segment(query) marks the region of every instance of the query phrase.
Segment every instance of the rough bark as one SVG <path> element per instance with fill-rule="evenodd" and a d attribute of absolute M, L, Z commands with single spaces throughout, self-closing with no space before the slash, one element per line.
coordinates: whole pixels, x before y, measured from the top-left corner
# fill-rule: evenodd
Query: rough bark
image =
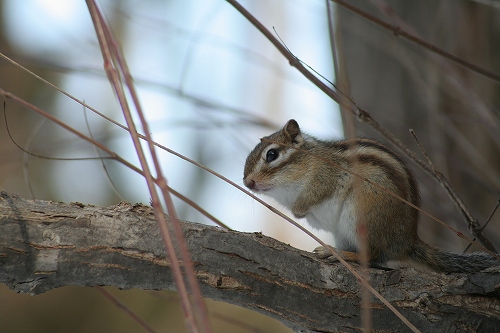
<path fill-rule="evenodd" d="M 124 289 L 175 289 L 151 207 L 124 203 L 108 207 L 100 207 L 75 203 L 70 204 L 27 199 L 1 192 L 0 197 L 0 281 L 19 293 L 36 295 L 61 286 L 113 286 Z M 183 228 L 204 296 L 259 311 L 279 320 L 296 331 L 305 332 L 358 332 L 360 328 L 360 288 L 355 278 L 340 264 L 328 264 L 305 252 L 258 233 L 242 233 L 194 223 L 184 222 Z M 406 269 L 388 271 L 371 269 L 371 284 L 416 326 L 425 332 L 492 332 L 500 326 L 500 303 L 496 289 L 500 282 L 500 274 L 494 271 L 468 275 L 445 275 Z M 373 329 L 404 333 L 409 329 L 379 301 L 374 299 L 371 305 L 373 313 Z"/>

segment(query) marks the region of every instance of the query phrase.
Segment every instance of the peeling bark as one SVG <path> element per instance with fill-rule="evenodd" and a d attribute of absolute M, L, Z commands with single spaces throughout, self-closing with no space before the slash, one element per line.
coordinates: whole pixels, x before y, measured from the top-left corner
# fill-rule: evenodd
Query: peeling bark
<path fill-rule="evenodd" d="M 69 204 L 25 199 L 2 192 L 0 196 L 0 281 L 19 293 L 36 295 L 61 286 L 113 286 L 124 289 L 136 288 L 157 290 L 164 289 L 174 290 L 174 286 L 164 248 L 150 207 L 138 204 L 121 203 L 110 207 L 100 207 L 75 203 Z M 234 304 L 261 312 L 279 320 L 296 331 L 305 332 L 358 332 L 360 327 L 360 287 L 355 278 L 340 264 L 329 264 L 317 259 L 310 253 L 296 249 L 259 233 L 242 233 L 194 223 L 183 222 L 182 226 L 193 260 L 202 291 L 205 297 Z M 371 269 L 371 284 L 421 331 L 430 332 L 452 331 L 459 332 L 492 332 L 500 328 L 500 303 L 497 292 L 500 281 L 500 274 L 495 270 L 468 275 L 446 275 L 407 269 L 387 271 Z M 374 329 L 405 333 L 409 329 L 377 299 L 371 303 Z"/>

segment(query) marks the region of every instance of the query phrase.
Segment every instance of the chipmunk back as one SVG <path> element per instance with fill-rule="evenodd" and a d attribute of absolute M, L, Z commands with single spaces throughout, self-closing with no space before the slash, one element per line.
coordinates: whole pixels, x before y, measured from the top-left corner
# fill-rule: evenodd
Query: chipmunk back
<path fill-rule="evenodd" d="M 381 263 L 391 260 L 405 261 L 412 260 L 441 272 L 471 272 L 478 271 L 499 263 L 496 258 L 486 253 L 458 254 L 443 252 L 424 243 L 418 237 L 418 230 L 419 211 L 399 199 L 400 197 L 418 207 L 420 206 L 420 197 L 415 179 L 409 168 L 399 156 L 383 145 L 375 141 L 366 139 L 357 139 L 337 141 L 322 141 L 301 132 L 298 123 L 292 118 L 281 130 L 262 139 L 248 156 L 246 161 L 243 180 L 245 185 L 254 192 L 265 194 L 292 211 L 296 218 L 305 218 L 312 227 L 325 230 L 332 233 L 339 253 L 349 260 L 357 260 L 360 247 L 357 229 L 361 220 L 366 224 L 369 258 L 372 263 Z M 317 251 L 322 256 L 326 256 L 324 251 Z"/>

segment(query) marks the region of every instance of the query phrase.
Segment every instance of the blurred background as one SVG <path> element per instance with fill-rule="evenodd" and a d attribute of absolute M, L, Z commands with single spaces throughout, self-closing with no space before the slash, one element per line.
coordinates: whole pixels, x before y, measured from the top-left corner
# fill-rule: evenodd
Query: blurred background
<path fill-rule="evenodd" d="M 225 1 L 103 0 L 97 2 L 123 47 L 155 140 L 241 184 L 245 158 L 261 137 L 277 130 L 289 119 L 294 117 L 305 131 L 327 141 L 354 135 L 385 141 L 377 132 L 340 111 L 337 105 L 297 72 L 253 26 Z M 398 37 L 351 12 L 323 0 L 249 0 L 240 2 L 268 28 L 274 30 L 297 57 L 337 84 L 380 123 L 420 155 L 407 129 L 413 128 L 435 165 L 449 180 L 479 223 L 484 223 L 500 196 L 500 83 L 471 72 Z M 121 201 L 149 203 L 145 180 L 114 161 L 44 159 L 24 154 L 11 139 L 31 153 L 52 158 L 99 157 L 95 148 L 31 111 L 2 97 L 6 103 L 0 114 L 0 189 L 30 198 L 111 206 Z M 102 58 L 85 0 L 0 0 L 0 52 L 115 120 L 125 123 L 102 66 Z M 371 0 L 349 2 L 392 24 L 417 35 L 451 53 L 495 73 L 500 74 L 500 7 L 497 2 L 462 0 L 408 2 Z M 2 332 L 88 332 L 99 330 L 110 332 L 137 332 L 141 329 L 92 288 L 64 287 L 36 297 L 18 295 L 0 285 L 0 318 Z M 207 173 L 167 153 L 161 151 L 162 165 L 171 187 L 191 199 L 236 231 L 260 231 L 300 249 L 312 250 L 316 243 L 233 187 Z M 32 103 L 106 145 L 126 159 L 138 165 L 129 134 L 106 121 L 8 61 L 0 59 L 0 87 Z M 174 292 L 120 291 L 108 288 L 159 332 L 185 332 Z M 222 303 L 208 301 L 215 332 L 290 332 L 282 325 L 262 315 Z M 463 219 L 440 185 L 412 164 L 423 196 L 423 208 L 467 235 L 467 228 Z M 462 251 L 466 246 L 458 237 L 429 219 L 422 218 L 421 238 L 445 250 Z M 177 212 L 182 219 L 200 223 L 212 223 L 189 206 L 176 200 Z M 491 241 L 499 247 L 499 212 L 485 230 Z M 227 318 L 246 318 L 251 328 Z M 330 235 L 315 231 L 325 242 L 332 243 Z M 4 113 L 13 139 L 8 136 Z"/>

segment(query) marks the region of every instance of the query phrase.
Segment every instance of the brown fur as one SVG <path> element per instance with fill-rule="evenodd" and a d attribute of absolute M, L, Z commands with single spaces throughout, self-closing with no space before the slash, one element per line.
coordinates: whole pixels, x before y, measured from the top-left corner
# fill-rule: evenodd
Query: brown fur
<path fill-rule="evenodd" d="M 419 217 L 419 211 L 386 192 L 391 192 L 418 207 L 420 206 L 420 197 L 417 184 L 411 171 L 400 157 L 383 145 L 375 141 L 360 138 L 338 141 L 322 141 L 303 134 L 295 120 L 290 120 L 281 130 L 262 139 L 247 158 L 244 171 L 244 184 L 252 190 L 266 194 L 266 191 L 280 189 L 285 202 L 290 195 L 295 194 L 294 201 L 287 204 L 296 217 L 312 218 L 309 214 L 311 210 L 323 204 L 330 198 L 335 197 L 342 202 L 354 204 L 357 219 L 353 223 L 366 222 L 369 257 L 372 262 L 384 262 L 388 260 L 405 260 L 410 259 L 440 272 L 471 272 L 478 271 L 499 263 L 496 258 L 486 253 L 458 254 L 443 252 L 427 245 L 420 240 L 417 233 Z M 349 260 L 358 260 L 357 250 L 347 239 L 340 252 Z M 275 150 L 277 158 L 268 162 L 266 155 L 271 149 Z M 336 221 L 318 221 L 322 226 L 331 224 L 334 233 L 333 226 L 344 223 Z"/>

